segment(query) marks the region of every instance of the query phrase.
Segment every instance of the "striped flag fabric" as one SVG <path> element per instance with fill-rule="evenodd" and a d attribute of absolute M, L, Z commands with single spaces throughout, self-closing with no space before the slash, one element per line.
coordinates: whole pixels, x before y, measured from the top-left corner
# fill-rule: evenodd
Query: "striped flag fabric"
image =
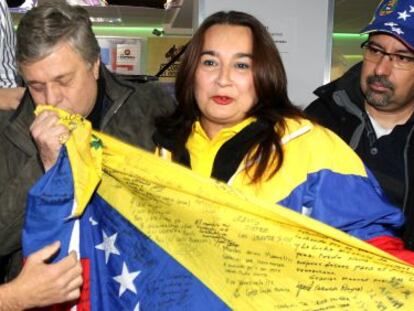
<path fill-rule="evenodd" d="M 72 250 L 76 250 L 84 267 L 84 279 L 81 300 L 52 308 L 56 309 L 97 310 L 272 310 L 362 310 L 385 309 L 411 310 L 414 303 L 414 268 L 370 245 L 335 229 L 282 207 L 263 203 L 241 193 L 222 183 L 201 177 L 182 167 L 162 160 L 151 154 L 123 143 L 109 136 L 92 130 L 87 120 L 60 112 L 62 122 L 76 124 L 76 128 L 62 150 L 56 165 L 42 177 L 29 194 L 23 244 L 25 256 L 56 240 L 61 240 L 61 251 L 54 260 L 58 261 Z"/>

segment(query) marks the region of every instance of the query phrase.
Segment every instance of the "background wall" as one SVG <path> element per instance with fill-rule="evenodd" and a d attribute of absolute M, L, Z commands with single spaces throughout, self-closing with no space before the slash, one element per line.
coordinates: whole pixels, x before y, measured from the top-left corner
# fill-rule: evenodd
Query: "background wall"
<path fill-rule="evenodd" d="M 193 20 L 197 22 L 196 26 L 213 13 L 223 10 L 239 10 L 252 14 L 266 26 L 280 52 L 288 78 L 288 89 L 290 98 L 296 106 L 304 107 L 316 98 L 311 92 L 320 85 L 328 82 L 330 77 L 331 41 L 333 26 L 333 0 L 314 0 L 310 1 L 296 0 L 260 0 L 260 6 L 257 1 L 245 0 L 238 0 L 236 8 L 234 0 L 198 0 Z"/>
<path fill-rule="evenodd" d="M 336 78 L 354 64 L 362 60 L 360 44 L 366 40 L 367 36 L 363 35 L 359 35 L 360 30 L 368 24 L 380 0 L 335 0 L 334 25 L 334 29 L 332 51 L 332 57 L 331 80 Z"/>
<path fill-rule="evenodd" d="M 175 44 L 166 43 L 164 56 L 159 61 L 159 65 L 167 62 L 170 49 L 178 48 L 191 36 L 193 25 L 193 10 L 197 0 L 179 0 L 173 8 L 167 11 L 163 9 L 162 0 L 134 0 L 134 6 L 122 6 L 118 5 L 105 7 L 86 7 L 92 18 L 94 25 L 94 30 L 97 35 L 127 38 L 142 38 L 142 45 L 140 68 L 140 74 L 155 75 L 155 69 L 149 69 L 148 62 L 148 53 L 147 40 L 153 38 L 170 38 L 166 42 L 173 38 L 178 38 Z M 331 68 L 330 73 L 325 79 L 330 80 L 339 76 L 352 65 L 361 59 L 360 44 L 365 40 L 366 36 L 360 36 L 359 31 L 369 22 L 379 0 L 334 0 L 332 52 L 325 65 Z M 233 9 L 239 9 L 239 0 L 226 0 L 231 3 Z M 7 0 L 11 4 L 20 4 L 24 2 L 28 4 L 30 0 Z M 23 13 L 14 13 L 13 18 L 16 25 L 17 25 Z M 298 0 L 300 4 L 309 5 L 314 0 Z M 145 6 L 147 2 L 157 3 L 157 9 L 152 5 Z M 285 5 L 291 5 L 289 1 L 285 1 Z M 278 10 L 283 12 L 283 4 Z M 250 1 L 256 5 L 257 1 Z"/>

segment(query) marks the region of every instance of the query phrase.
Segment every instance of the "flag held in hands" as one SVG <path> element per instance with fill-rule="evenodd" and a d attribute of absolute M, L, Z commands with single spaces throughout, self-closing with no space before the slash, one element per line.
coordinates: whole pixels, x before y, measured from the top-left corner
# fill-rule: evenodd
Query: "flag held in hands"
<path fill-rule="evenodd" d="M 81 299 L 68 306 L 54 306 L 62 309 L 72 307 L 82 310 L 280 310 L 352 309 L 369 310 L 384 307 L 389 309 L 410 310 L 414 304 L 414 269 L 377 249 L 342 232 L 284 208 L 259 202 L 238 192 L 224 184 L 197 175 L 186 169 L 158 158 L 151 154 L 130 146 L 104 134 L 92 131 L 88 121 L 59 111 L 63 123 L 77 124 L 69 140 L 63 148 L 56 165 L 43 176 L 29 194 L 23 240 L 25 256 L 56 240 L 61 240 L 62 247 L 55 261 L 65 257 L 72 249 L 78 253 L 84 268 L 84 281 Z"/>

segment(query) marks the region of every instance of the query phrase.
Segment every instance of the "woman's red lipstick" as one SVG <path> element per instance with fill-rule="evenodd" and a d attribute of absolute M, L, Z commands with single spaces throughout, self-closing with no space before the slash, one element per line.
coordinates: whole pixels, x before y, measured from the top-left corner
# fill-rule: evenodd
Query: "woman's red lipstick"
<path fill-rule="evenodd" d="M 213 96 L 212 98 L 214 102 L 220 105 L 226 105 L 230 104 L 233 100 L 231 97 L 225 96 Z"/>

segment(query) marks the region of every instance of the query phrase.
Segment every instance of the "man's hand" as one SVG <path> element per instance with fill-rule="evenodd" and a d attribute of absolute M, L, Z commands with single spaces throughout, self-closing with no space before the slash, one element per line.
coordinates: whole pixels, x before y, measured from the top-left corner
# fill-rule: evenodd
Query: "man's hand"
<path fill-rule="evenodd" d="M 80 287 L 82 284 L 82 270 L 80 262 L 76 259 L 76 254 L 72 253 L 57 263 L 50 264 L 44 263 L 57 252 L 60 246 L 60 242 L 56 242 L 45 247 L 29 256 L 21 272 L 16 279 L 0 287 L 0 297 L 2 301 L 0 304 L 0 310 L 21 310 L 36 307 L 41 307 L 74 300 L 80 297 Z"/>
<path fill-rule="evenodd" d="M 25 90 L 26 89 L 21 87 L 18 87 L 14 88 L 0 88 L 0 109 L 3 110 L 12 110 L 16 109 L 20 102 Z"/>
<path fill-rule="evenodd" d="M 59 123 L 59 119 L 57 113 L 53 111 L 45 110 L 36 117 L 30 128 L 31 133 L 39 150 L 39 154 L 43 164 L 45 171 L 48 171 L 55 163 L 58 157 L 62 145 L 69 139 L 70 133 L 69 129 L 63 125 Z"/>

